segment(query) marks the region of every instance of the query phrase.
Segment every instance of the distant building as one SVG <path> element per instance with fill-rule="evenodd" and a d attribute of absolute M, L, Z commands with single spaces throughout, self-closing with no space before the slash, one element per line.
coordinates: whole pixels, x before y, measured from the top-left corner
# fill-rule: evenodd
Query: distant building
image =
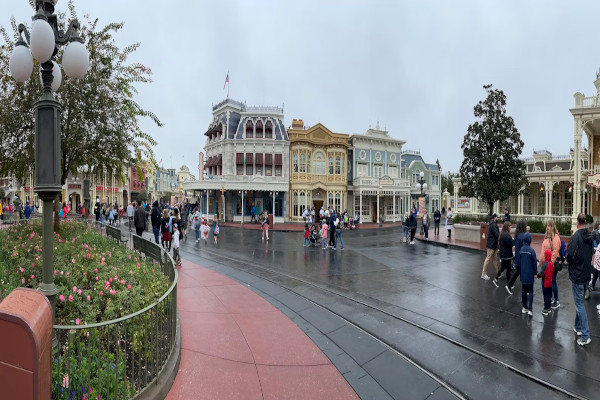
<path fill-rule="evenodd" d="M 403 177 L 409 180 L 410 194 L 411 198 L 409 208 L 414 203 L 418 208 L 418 200 L 422 195 L 421 189 L 416 187 L 420 177 L 420 172 L 424 172 L 424 180 L 428 187 L 422 192 L 427 195 L 425 197 L 426 202 L 425 207 L 430 214 L 437 208 L 441 208 L 441 197 L 442 193 L 441 186 L 441 172 L 436 164 L 426 163 L 423 159 L 419 151 L 405 150 L 402 154 L 402 165 Z"/>

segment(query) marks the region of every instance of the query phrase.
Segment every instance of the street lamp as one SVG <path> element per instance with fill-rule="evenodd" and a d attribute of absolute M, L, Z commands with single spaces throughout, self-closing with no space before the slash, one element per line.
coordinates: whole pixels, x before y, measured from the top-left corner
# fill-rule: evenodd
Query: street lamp
<path fill-rule="evenodd" d="M 35 178 L 34 183 L 35 191 L 43 202 L 43 282 L 39 290 L 46 295 L 52 306 L 54 320 L 56 296 L 58 292 L 53 281 L 53 201 L 61 190 L 61 114 L 62 108 L 52 92 L 58 90 L 61 77 L 60 66 L 52 59 L 57 56 L 58 46 L 66 45 L 62 58 L 63 68 L 69 78 L 79 79 L 84 76 L 89 66 L 89 56 L 82 39 L 77 35 L 80 25 L 77 20 L 72 20 L 66 32 L 59 30 L 57 18 L 54 8 L 58 0 L 35 0 L 36 13 L 32 18 L 31 35 L 23 23 L 18 25 L 19 38 L 10 57 L 9 66 L 11 74 L 16 81 L 22 83 L 29 79 L 33 70 L 33 57 L 37 60 L 42 68 L 41 73 L 43 85 L 43 94 L 33 106 L 35 118 Z M 58 345 L 55 334 L 52 346 Z M 24 33 L 27 42 L 22 38 Z"/>
<path fill-rule="evenodd" d="M 278 192 L 270 192 L 270 193 L 272 197 L 272 208 L 273 222 L 273 226 L 275 223 L 275 198 L 278 194 Z"/>
<path fill-rule="evenodd" d="M 244 196 L 246 195 L 246 191 L 244 190 L 239 191 L 242 197 L 241 201 L 242 215 L 241 226 L 243 229 L 244 225 L 244 213 L 245 209 Z"/>
<path fill-rule="evenodd" d="M 425 183 L 424 173 L 422 170 L 419 174 L 419 178 L 416 183 L 415 186 L 416 189 L 421 191 L 421 198 L 424 194 L 424 192 L 427 188 L 427 183 Z M 421 224 L 421 228 L 420 233 L 423 234 L 423 224 Z M 427 209 L 427 205 L 425 203 L 425 210 Z"/>

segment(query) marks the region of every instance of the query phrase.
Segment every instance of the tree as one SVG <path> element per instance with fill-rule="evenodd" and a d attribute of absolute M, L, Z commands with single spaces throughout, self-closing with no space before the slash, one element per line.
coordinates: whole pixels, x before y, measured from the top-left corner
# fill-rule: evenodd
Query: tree
<path fill-rule="evenodd" d="M 143 190 L 139 192 L 138 196 L 138 200 L 142 202 L 146 202 L 148 199 L 148 194 L 146 190 Z"/>
<path fill-rule="evenodd" d="M 165 191 L 162 197 L 162 201 L 168 203 L 170 203 L 173 193 L 169 191 L 166 192 Z"/>
<path fill-rule="evenodd" d="M 452 196 L 454 193 L 454 185 L 452 179 L 458 176 L 458 174 L 449 171 L 445 173 L 447 174 L 442 174 L 441 176 L 441 180 L 442 190 L 446 189 Z"/>
<path fill-rule="evenodd" d="M 475 197 L 489 205 L 489 215 L 493 213 L 493 206 L 496 201 L 504 201 L 512 195 L 517 195 L 526 184 L 524 163 L 520 158 L 524 144 L 516 127 L 513 118 L 506 115 L 506 97 L 502 90 L 492 89 L 492 85 L 484 85 L 488 97 L 474 106 L 474 115 L 478 120 L 469 126 L 462 145 L 463 155 L 463 161 L 460 169 L 461 187 L 458 194 L 468 197 Z"/>
<path fill-rule="evenodd" d="M 128 64 L 128 57 L 141 45 L 137 42 L 120 50 L 113 37 L 123 28 L 123 23 L 112 23 L 100 28 L 98 19 L 83 21 L 77 16 L 71 0 L 68 5 L 69 9 L 69 18 L 64 14 L 58 14 L 59 24 L 63 30 L 70 19 L 77 18 L 81 23 L 80 35 L 84 40 L 90 56 L 90 67 L 84 78 L 77 81 L 63 77 L 62 84 L 56 96 L 62 106 L 61 137 L 62 158 L 61 163 L 61 184 L 65 183 L 68 175 L 84 165 L 95 166 L 100 178 L 105 174 L 117 173 L 124 177 L 124 172 L 128 166 L 141 166 L 143 158 L 156 165 L 152 147 L 157 144 L 152 137 L 141 129 L 138 122 L 144 117 L 150 118 L 158 127 L 163 125 L 152 112 L 144 110 L 133 98 L 137 94 L 136 83 L 150 83 L 151 70 L 140 63 Z M 0 176 L 13 176 L 22 181 L 34 170 L 34 128 L 35 124 L 32 105 L 43 92 L 37 61 L 32 76 L 26 83 L 19 84 L 9 75 L 8 64 L 15 41 L 2 26 L 0 30 L 5 42 L 0 48 Z M 61 65 L 62 48 L 58 51 L 57 62 Z M 16 22 L 12 19 L 12 28 L 17 38 Z"/>

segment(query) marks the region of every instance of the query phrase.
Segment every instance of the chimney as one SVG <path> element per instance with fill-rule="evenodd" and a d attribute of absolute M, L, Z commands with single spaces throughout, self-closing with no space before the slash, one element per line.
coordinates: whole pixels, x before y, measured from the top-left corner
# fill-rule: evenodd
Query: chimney
<path fill-rule="evenodd" d="M 293 119 L 292 124 L 292 129 L 302 129 L 304 128 L 304 124 L 302 119 Z"/>

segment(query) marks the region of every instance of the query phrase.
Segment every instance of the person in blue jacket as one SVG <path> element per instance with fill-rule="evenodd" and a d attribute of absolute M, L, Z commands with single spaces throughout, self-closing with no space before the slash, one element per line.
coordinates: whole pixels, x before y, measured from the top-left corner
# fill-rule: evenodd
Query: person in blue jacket
<path fill-rule="evenodd" d="M 531 317 L 533 314 L 532 307 L 534 292 L 534 281 L 537 276 L 537 266 L 538 262 L 535 250 L 531 246 L 531 235 L 526 231 L 523 235 L 523 244 L 518 254 L 520 270 L 520 275 L 522 286 L 522 304 L 523 306 L 522 313 L 526 313 Z"/>
<path fill-rule="evenodd" d="M 514 285 L 516 281 L 520 274 L 519 260 L 518 256 L 522 247 L 524 243 L 523 238 L 524 238 L 523 234 L 527 232 L 527 225 L 525 221 L 521 219 L 517 223 L 517 225 L 514 236 L 514 241 L 515 255 L 514 262 L 516 269 L 514 273 L 505 287 L 506 291 L 512 296 Z"/>

